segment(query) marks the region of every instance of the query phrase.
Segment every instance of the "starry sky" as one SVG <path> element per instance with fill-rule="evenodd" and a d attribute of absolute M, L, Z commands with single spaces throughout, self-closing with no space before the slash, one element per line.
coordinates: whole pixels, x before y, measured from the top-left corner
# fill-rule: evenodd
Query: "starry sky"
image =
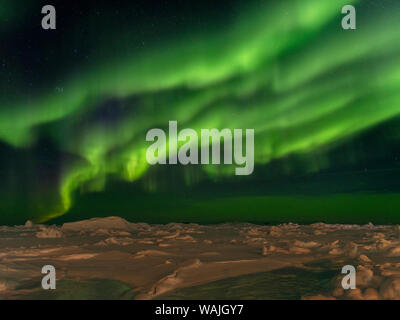
<path fill-rule="evenodd" d="M 213 223 L 231 221 L 266 223 L 295 222 L 398 223 L 400 218 L 400 3 L 396 0 L 318 0 L 190 1 L 186 0 L 152 1 L 86 1 L 82 2 L 2 0 L 0 4 L 0 224 L 23 223 L 28 219 L 38 222 L 58 223 L 86 218 L 114 215 L 130 220 L 155 223 L 182 222 Z M 203 128 L 251 128 L 255 130 L 255 169 L 251 176 L 235 176 L 233 165 L 187 165 L 149 166 L 146 161 L 146 132 L 152 128 L 168 129 L 168 120 L 177 120 L 179 129 L 192 128 L 199 132 Z M 41 7 L 47 4 L 53 4 L 57 11 L 57 30 L 41 29 Z M 352 3 L 357 9 L 357 30 L 343 30 L 341 8 Z"/>

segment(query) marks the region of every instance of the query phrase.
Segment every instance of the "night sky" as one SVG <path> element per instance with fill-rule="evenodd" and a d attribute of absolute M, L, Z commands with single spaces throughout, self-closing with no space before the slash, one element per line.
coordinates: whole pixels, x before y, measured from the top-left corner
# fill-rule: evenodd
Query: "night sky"
<path fill-rule="evenodd" d="M 361 223 L 400 223 L 400 2 L 396 0 L 365 0 L 195 1 L 183 0 L 153 1 L 44 1 L 0 0 L 0 224 L 21 224 L 28 219 L 38 222 L 60 223 L 85 218 L 115 215 L 131 220 L 155 223 L 182 222 L 211 223 L 237 221 L 264 223 L 298 222 Z M 255 170 L 251 176 L 235 176 L 233 165 L 177 165 L 149 166 L 146 161 L 146 132 L 152 128 L 168 129 L 168 120 L 178 120 L 178 129 L 192 128 L 199 132 L 203 128 L 255 129 Z M 41 7 L 47 4 L 55 5 L 57 12 L 57 30 L 41 29 Z M 357 8 L 357 30 L 343 30 L 341 8 L 351 3 Z"/>

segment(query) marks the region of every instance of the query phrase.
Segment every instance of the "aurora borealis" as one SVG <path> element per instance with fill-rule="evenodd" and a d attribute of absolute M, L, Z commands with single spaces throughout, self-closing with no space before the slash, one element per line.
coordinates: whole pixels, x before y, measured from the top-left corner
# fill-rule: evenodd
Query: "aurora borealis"
<path fill-rule="evenodd" d="M 265 222 L 299 220 L 305 222 L 325 220 L 379 222 L 400 221 L 400 89 L 400 3 L 396 0 L 334 0 L 236 1 L 138 1 L 86 1 L 81 5 L 52 1 L 57 10 L 57 30 L 44 31 L 40 27 L 42 1 L 2 0 L 0 8 L 0 223 L 16 223 L 30 219 L 43 222 L 56 218 L 65 220 L 103 215 L 120 215 L 134 221 L 167 222 L 171 221 L 208 222 L 235 220 Z M 217 165 L 150 167 L 146 161 L 146 132 L 152 128 L 167 128 L 169 120 L 177 120 L 182 128 L 193 128 L 198 132 L 203 128 L 251 128 L 255 130 L 255 170 L 251 177 L 234 176 L 234 167 Z M 343 30 L 341 8 L 351 3 L 357 8 L 357 30 Z"/>

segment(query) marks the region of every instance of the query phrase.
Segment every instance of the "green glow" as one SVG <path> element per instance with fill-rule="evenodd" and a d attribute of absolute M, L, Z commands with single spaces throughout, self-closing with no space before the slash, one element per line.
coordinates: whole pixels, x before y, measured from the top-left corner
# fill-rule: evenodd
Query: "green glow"
<path fill-rule="evenodd" d="M 145 134 L 150 128 L 167 127 L 169 120 L 178 120 L 179 128 L 194 128 L 199 134 L 201 128 L 255 128 L 255 163 L 262 164 L 295 153 L 306 153 L 349 138 L 400 114 L 400 10 L 383 10 L 374 15 L 360 17 L 357 31 L 342 31 L 340 23 L 342 6 L 346 4 L 362 4 L 367 1 L 288 0 L 240 8 L 236 19 L 219 32 L 198 34 L 191 37 L 156 43 L 150 49 L 138 49 L 87 67 L 78 75 L 66 77 L 62 93 L 45 87 L 36 97 L 21 95 L 16 100 L 5 96 L 0 98 L 0 140 L 17 148 L 31 148 L 38 138 L 37 127 L 57 122 L 56 133 L 52 132 L 60 151 L 83 158 L 84 164 L 65 166 L 59 187 L 62 204 L 60 212 L 49 212 L 41 221 L 63 214 L 72 207 L 72 193 L 89 184 L 85 191 L 102 191 L 110 174 L 115 175 L 127 181 L 135 181 L 145 176 L 149 168 L 145 158 L 146 147 Z M 124 107 L 126 114 L 111 125 L 105 125 L 100 121 L 88 122 L 83 128 L 78 126 L 79 119 L 95 112 L 101 103 L 110 99 L 117 99 Z M 217 167 L 210 165 L 203 168 L 211 179 L 232 175 L 234 166 Z"/>

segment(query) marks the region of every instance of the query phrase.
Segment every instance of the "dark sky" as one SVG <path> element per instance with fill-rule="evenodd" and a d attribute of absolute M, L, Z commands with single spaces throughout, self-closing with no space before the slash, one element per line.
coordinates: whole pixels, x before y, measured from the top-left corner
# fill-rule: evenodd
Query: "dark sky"
<path fill-rule="evenodd" d="M 400 221 L 400 153 L 399 149 L 400 127 L 400 6 L 398 1 L 350 1 L 357 9 L 357 30 L 343 30 L 341 9 L 348 1 L 293 0 L 277 1 L 88 1 L 77 2 L 51 1 L 57 11 L 57 30 L 42 30 L 41 25 L 43 1 L 6 0 L 0 3 L 0 224 L 17 224 L 29 219 L 39 222 L 61 222 L 98 216 L 119 215 L 132 221 L 163 223 L 174 221 L 210 223 L 229 221 L 268 223 L 295 221 L 306 223 L 318 221 L 394 223 Z M 149 166 L 146 161 L 146 132 L 152 128 L 167 128 L 169 120 L 177 120 L 179 129 L 226 128 L 255 129 L 255 170 L 251 176 L 236 176 L 232 166 L 216 165 L 181 165 Z"/>

